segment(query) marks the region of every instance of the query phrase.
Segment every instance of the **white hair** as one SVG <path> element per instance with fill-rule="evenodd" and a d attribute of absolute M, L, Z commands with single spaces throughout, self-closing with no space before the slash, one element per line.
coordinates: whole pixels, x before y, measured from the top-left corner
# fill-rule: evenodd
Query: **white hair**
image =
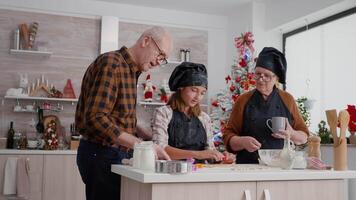
<path fill-rule="evenodd" d="M 153 27 L 148 29 L 144 31 L 138 40 L 139 41 L 143 39 L 145 37 L 151 37 L 156 41 L 159 43 L 161 43 L 162 39 L 165 37 L 171 37 L 169 32 L 164 28 L 159 26 L 153 26 Z"/>

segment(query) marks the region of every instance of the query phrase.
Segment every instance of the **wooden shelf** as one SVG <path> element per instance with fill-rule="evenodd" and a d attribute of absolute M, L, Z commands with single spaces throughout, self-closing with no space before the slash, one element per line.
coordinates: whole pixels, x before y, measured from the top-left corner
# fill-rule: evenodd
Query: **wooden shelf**
<path fill-rule="evenodd" d="M 40 51 L 24 50 L 10 49 L 10 54 L 14 55 L 23 56 L 40 57 L 47 58 L 51 56 L 52 54 L 52 52 Z"/>
<path fill-rule="evenodd" d="M 181 61 L 169 60 L 168 61 L 168 65 L 171 64 L 181 64 L 182 62 Z"/>
<path fill-rule="evenodd" d="M 160 102 L 149 102 L 141 101 L 140 100 L 139 105 L 146 106 L 162 106 L 166 105 L 166 103 Z"/>
<path fill-rule="evenodd" d="M 35 97 L 19 96 L 7 96 L 3 97 L 6 99 L 10 99 L 27 100 L 35 100 L 50 101 L 67 102 L 78 102 L 78 99 L 61 98 L 55 98 L 39 97 Z"/>

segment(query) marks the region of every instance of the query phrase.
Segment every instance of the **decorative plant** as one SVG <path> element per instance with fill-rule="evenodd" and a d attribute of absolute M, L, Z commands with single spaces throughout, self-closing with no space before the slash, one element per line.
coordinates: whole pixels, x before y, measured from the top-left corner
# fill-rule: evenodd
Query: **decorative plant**
<path fill-rule="evenodd" d="M 321 139 L 321 143 L 323 144 L 327 144 L 331 142 L 330 137 L 330 132 L 326 127 L 326 122 L 323 120 L 322 119 L 318 125 L 319 131 L 318 130 L 318 135 Z"/>
<path fill-rule="evenodd" d="M 296 100 L 297 104 L 298 107 L 303 119 L 308 127 L 310 126 L 310 113 L 306 106 L 305 107 L 305 103 L 308 99 L 306 97 L 302 96 L 303 97 L 300 97 Z"/>
<path fill-rule="evenodd" d="M 348 105 L 348 106 L 347 110 L 350 116 L 349 127 L 349 131 L 352 132 L 356 132 L 356 106 L 354 105 Z"/>

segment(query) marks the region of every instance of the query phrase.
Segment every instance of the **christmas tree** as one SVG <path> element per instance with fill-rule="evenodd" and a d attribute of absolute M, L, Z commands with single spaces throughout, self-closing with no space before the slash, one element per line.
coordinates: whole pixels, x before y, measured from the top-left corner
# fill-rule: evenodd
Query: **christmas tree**
<path fill-rule="evenodd" d="M 218 93 L 213 99 L 211 105 L 211 120 L 212 118 L 214 136 L 213 138 L 215 146 L 221 151 L 225 149 L 222 140 L 222 132 L 228 120 L 233 107 L 233 105 L 237 98 L 242 94 L 255 88 L 255 80 L 253 79 L 255 62 L 254 51 L 253 43 L 254 43 L 253 35 L 251 32 L 241 33 L 241 36 L 234 39 L 234 43 L 237 50 L 237 57 L 234 61 L 234 63 L 231 67 L 231 74 L 226 77 L 225 79 L 227 87 L 223 90 Z"/>

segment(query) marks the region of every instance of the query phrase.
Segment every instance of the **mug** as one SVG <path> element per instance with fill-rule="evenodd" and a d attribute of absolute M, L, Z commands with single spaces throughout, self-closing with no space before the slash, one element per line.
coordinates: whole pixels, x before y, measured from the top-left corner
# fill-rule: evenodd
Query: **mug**
<path fill-rule="evenodd" d="M 285 130 L 286 128 L 287 118 L 283 117 L 272 117 L 272 119 L 267 119 L 266 124 L 269 129 L 274 133 L 278 132 L 280 130 Z M 271 126 L 270 124 L 271 122 Z"/>

